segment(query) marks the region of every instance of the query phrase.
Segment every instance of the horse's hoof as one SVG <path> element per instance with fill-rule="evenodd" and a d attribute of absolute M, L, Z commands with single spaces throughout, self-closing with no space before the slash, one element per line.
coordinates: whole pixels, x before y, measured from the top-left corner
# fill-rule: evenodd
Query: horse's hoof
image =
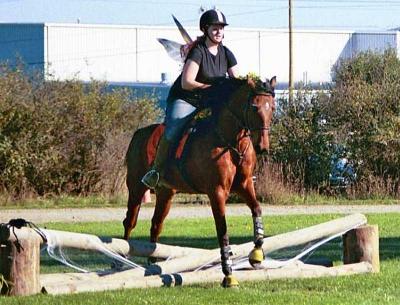
<path fill-rule="evenodd" d="M 256 269 L 260 269 L 262 261 L 264 260 L 264 254 L 262 248 L 256 248 L 256 247 L 250 252 L 249 257 L 249 262 L 252 266 L 252 267 Z"/>
<path fill-rule="evenodd" d="M 225 276 L 221 284 L 223 288 L 234 288 L 239 286 L 239 283 L 236 278 L 232 275 L 228 275 L 226 276 Z"/>

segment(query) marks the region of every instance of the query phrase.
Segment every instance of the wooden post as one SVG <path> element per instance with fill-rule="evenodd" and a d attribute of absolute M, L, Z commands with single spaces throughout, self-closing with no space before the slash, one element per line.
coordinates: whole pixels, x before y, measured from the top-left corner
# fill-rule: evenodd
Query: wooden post
<path fill-rule="evenodd" d="M 0 275 L 3 278 L 1 290 L 1 295 L 30 295 L 39 293 L 41 289 L 40 280 L 40 243 L 41 239 L 36 232 L 16 238 L 15 237 L 10 229 L 3 225 L 0 229 L 2 231 L 0 243 Z M 8 235 L 10 238 L 3 238 Z"/>
<path fill-rule="evenodd" d="M 379 249 L 379 234 L 377 225 L 363 225 L 346 233 L 343 237 L 343 260 L 344 264 L 348 264 L 362 262 L 369 262 L 373 267 L 373 272 L 380 272 Z"/>

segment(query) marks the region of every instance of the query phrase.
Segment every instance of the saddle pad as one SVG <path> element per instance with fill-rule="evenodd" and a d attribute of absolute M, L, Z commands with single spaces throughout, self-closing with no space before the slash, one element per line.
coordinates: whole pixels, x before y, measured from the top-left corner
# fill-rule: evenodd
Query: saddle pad
<path fill-rule="evenodd" d="M 158 145 L 160 139 L 163 134 L 165 129 L 165 125 L 163 124 L 159 124 L 153 131 L 148 139 L 147 143 L 146 150 L 147 159 L 149 163 L 152 163 L 155 158 Z"/>
<path fill-rule="evenodd" d="M 147 155 L 147 159 L 153 161 L 155 157 L 158 144 L 165 130 L 165 126 L 164 124 L 160 124 L 154 129 L 149 138 L 147 144 L 146 151 Z M 175 150 L 173 155 L 176 160 L 179 160 L 182 156 L 184 148 L 184 146 L 188 138 L 189 134 L 186 130 L 184 134 L 180 139 L 177 147 L 174 147 Z M 171 156 L 172 152 L 170 152 Z"/>

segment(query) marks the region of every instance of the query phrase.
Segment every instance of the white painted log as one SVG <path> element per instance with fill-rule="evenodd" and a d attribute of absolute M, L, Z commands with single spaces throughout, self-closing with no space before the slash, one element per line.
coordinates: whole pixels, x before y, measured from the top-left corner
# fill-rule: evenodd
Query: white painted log
<path fill-rule="evenodd" d="M 208 250 L 187 247 L 173 246 L 134 240 L 126 240 L 114 238 L 100 237 L 89 234 L 76 233 L 53 230 L 43 230 L 47 235 L 56 238 L 57 244 L 62 247 L 66 247 L 87 250 L 101 251 L 104 245 L 107 250 L 128 256 L 142 256 L 146 257 L 150 256 L 163 259 L 180 257 L 190 255 L 194 252 L 202 252 Z"/>
<path fill-rule="evenodd" d="M 366 223 L 366 216 L 359 214 L 355 214 L 292 232 L 285 233 L 270 237 L 264 239 L 263 250 L 267 253 L 291 246 L 299 245 L 317 239 L 331 235 L 344 232 Z M 190 270 L 194 270 L 210 262 L 220 262 L 220 250 L 218 249 L 194 251 L 190 248 L 174 247 L 170 249 L 181 248 L 183 254 L 187 251 L 185 256 L 172 259 L 149 266 L 145 272 L 139 269 L 128 270 L 120 272 L 117 277 L 122 278 L 126 278 L 139 277 L 145 274 L 164 274 L 182 272 Z M 90 248 L 96 249 L 100 245 L 99 238 L 93 235 L 55 231 L 58 235 L 63 246 Z M 247 255 L 254 246 L 253 242 L 249 242 L 241 245 L 231 246 L 235 257 Z M 108 248 L 111 243 L 113 250 L 124 249 L 128 251 L 127 241 L 115 239 L 111 239 L 107 246 Z M 155 253 L 156 249 L 151 248 L 155 244 L 151 244 L 150 249 L 137 251 L 133 252 L 150 253 Z M 114 273 L 103 277 L 111 280 L 115 277 Z M 141 246 L 142 242 L 137 242 L 137 245 Z"/>
<path fill-rule="evenodd" d="M 94 272 L 89 272 L 87 273 L 61 273 L 41 274 L 40 277 L 40 281 L 42 288 L 43 286 L 54 285 L 68 285 L 72 283 L 80 281 L 93 280 L 99 279 L 100 275 Z"/>
<path fill-rule="evenodd" d="M 87 234 L 65 232 L 52 230 L 46 230 L 50 233 L 56 236 L 61 246 L 74 248 L 99 250 L 100 245 L 104 244 L 109 249 L 115 252 L 127 255 L 136 256 L 151 256 L 159 258 L 182 258 L 175 263 L 182 264 L 184 269 L 177 271 L 170 269 L 171 262 L 160 266 L 166 273 L 173 272 L 179 272 L 183 270 L 195 269 L 211 261 L 219 261 L 219 249 L 209 250 L 194 248 L 163 245 L 158 243 L 141 242 L 132 240 L 127 241 L 113 238 L 109 239 L 101 239 L 96 236 Z M 348 216 L 295 231 L 276 235 L 271 237 L 264 238 L 263 249 L 265 253 L 270 253 L 287 247 L 299 245 L 328 236 L 346 232 L 351 229 L 366 224 L 367 220 L 365 216 L 361 214 L 354 214 Z M 253 242 L 249 242 L 241 245 L 232 245 L 232 251 L 235 257 L 247 255 L 251 251 L 254 246 Z M 195 258 L 187 257 L 195 255 Z"/>
<path fill-rule="evenodd" d="M 63 273 L 45 274 L 41 275 L 40 280 L 42 286 L 55 285 L 68 285 L 71 283 L 75 283 L 79 281 L 95 280 L 108 275 L 114 274 L 114 279 L 117 278 L 121 279 L 126 276 L 120 273 L 122 272 L 111 271 L 100 275 L 94 272 L 84 273 Z M 267 269 L 292 268 L 299 267 L 303 269 L 313 269 L 321 267 L 317 265 L 306 264 L 300 261 L 293 261 L 288 264 L 283 266 L 282 264 L 276 266 L 272 263 L 261 264 L 258 268 Z M 254 270 L 254 269 L 247 260 L 240 267 L 241 270 Z M 138 273 L 135 277 L 135 275 L 131 273 L 130 276 L 125 277 L 132 280 L 143 277 L 145 273 Z M 219 270 L 217 267 L 213 270 Z M 108 277 L 108 280 L 111 280 L 111 277 Z"/>
<path fill-rule="evenodd" d="M 72 248 L 77 249 L 98 251 L 107 250 L 127 256 L 139 256 L 148 257 L 150 256 L 163 259 L 181 257 L 191 255 L 194 253 L 198 253 L 209 252 L 210 250 L 186 247 L 174 246 L 148 242 L 133 240 L 126 241 L 126 240 L 114 238 L 100 237 L 90 234 L 78 233 L 55 230 L 41 229 L 40 230 L 48 237 L 50 242 L 54 243 L 58 246 L 66 248 Z M 20 229 L 15 229 L 15 234 L 20 238 L 28 237 L 32 234 L 36 234 L 33 229 L 24 227 Z M 0 232 L 0 239 L 9 240 L 15 240 L 15 236 L 7 232 Z"/>
<path fill-rule="evenodd" d="M 195 253 L 209 256 L 199 263 L 201 264 L 205 263 L 215 256 L 215 250 L 207 250 L 195 248 L 164 245 L 163 244 L 146 242 L 132 240 L 126 241 L 122 239 L 110 238 L 100 238 L 94 235 L 88 234 L 67 232 L 54 230 L 40 229 L 45 233 L 56 238 L 59 246 L 88 250 L 92 250 L 99 251 L 103 245 L 109 250 L 120 254 L 134 256 L 151 256 L 159 258 L 174 258 L 183 257 Z M 366 217 L 360 213 L 348 216 L 295 231 L 264 238 L 263 250 L 266 254 L 284 248 L 304 244 L 310 241 L 331 235 L 344 232 L 367 223 Z M 232 246 L 234 256 L 240 256 L 247 255 L 254 246 L 253 242 L 249 242 L 241 245 Z M 15 229 L 16 236 L 22 236 L 29 233 L 31 229 L 27 228 Z"/>
<path fill-rule="evenodd" d="M 92 292 L 119 289 L 128 288 L 144 288 L 170 286 L 179 286 L 196 284 L 201 283 L 220 283 L 223 276 L 219 270 L 211 270 L 209 271 L 202 271 L 171 274 L 167 274 L 159 276 L 151 276 L 133 279 L 119 278 L 112 280 L 102 278 L 91 280 L 71 282 L 67 285 L 49 284 L 43 286 L 43 291 L 53 295 L 86 292 Z M 357 274 L 372 272 L 372 265 L 366 262 L 344 265 L 333 267 L 312 266 L 288 268 L 260 270 L 242 271 L 236 271 L 235 276 L 240 282 L 249 281 L 265 281 L 278 279 L 297 278 L 310 278 L 340 276 L 347 276 Z"/>
<path fill-rule="evenodd" d="M 365 224 L 368 222 L 364 214 L 353 214 L 348 216 L 298 230 L 264 238 L 263 249 L 265 253 L 270 253 L 282 249 L 293 246 L 301 245 L 311 241 L 349 231 L 349 230 Z M 253 242 L 243 244 L 233 247 L 234 256 L 242 256 L 248 254 L 254 246 Z"/>
<path fill-rule="evenodd" d="M 354 214 L 324 223 L 291 232 L 285 233 L 270 237 L 264 238 L 263 249 L 265 253 L 268 253 L 292 246 L 301 245 L 311 241 L 332 235 L 343 233 L 351 229 L 365 224 L 367 220 L 365 216 L 361 214 Z M 198 254 L 176 258 L 150 266 L 149 273 L 156 274 L 160 274 L 175 273 L 190 270 L 194 270 L 210 262 L 220 262 L 220 249 L 207 250 Z M 254 246 L 253 242 L 249 242 L 241 245 L 232 245 L 233 258 L 241 256 L 246 256 L 252 250 Z M 123 272 L 129 277 L 131 272 L 133 276 L 137 276 L 138 270 L 128 270 Z"/>

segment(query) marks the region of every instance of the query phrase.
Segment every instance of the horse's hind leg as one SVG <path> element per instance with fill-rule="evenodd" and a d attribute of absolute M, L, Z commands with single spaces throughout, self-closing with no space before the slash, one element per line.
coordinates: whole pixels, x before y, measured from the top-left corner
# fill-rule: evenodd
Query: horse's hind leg
<path fill-rule="evenodd" d="M 154 212 L 152 219 L 150 234 L 150 242 L 157 242 L 160 234 L 162 230 L 164 220 L 168 214 L 171 206 L 172 200 L 173 195 L 175 194 L 175 190 L 163 187 L 156 189 L 156 204 Z"/>
<path fill-rule="evenodd" d="M 263 261 L 264 255 L 262 249 L 263 242 L 264 236 L 264 228 L 262 218 L 262 210 L 260 205 L 256 198 L 256 196 L 253 182 L 250 177 L 240 185 L 236 192 L 246 203 L 249 207 L 251 211 L 253 219 L 253 232 L 255 248 L 250 252 L 249 256 L 249 260 L 252 266 L 256 267 Z"/>
<path fill-rule="evenodd" d="M 134 183 L 130 183 L 130 181 L 127 183 L 129 191 L 129 195 L 128 200 L 126 217 L 123 222 L 124 230 L 124 238 L 126 241 L 129 237 L 131 232 L 136 226 L 141 203 L 143 197 L 148 188 L 145 186 L 138 180 Z"/>

